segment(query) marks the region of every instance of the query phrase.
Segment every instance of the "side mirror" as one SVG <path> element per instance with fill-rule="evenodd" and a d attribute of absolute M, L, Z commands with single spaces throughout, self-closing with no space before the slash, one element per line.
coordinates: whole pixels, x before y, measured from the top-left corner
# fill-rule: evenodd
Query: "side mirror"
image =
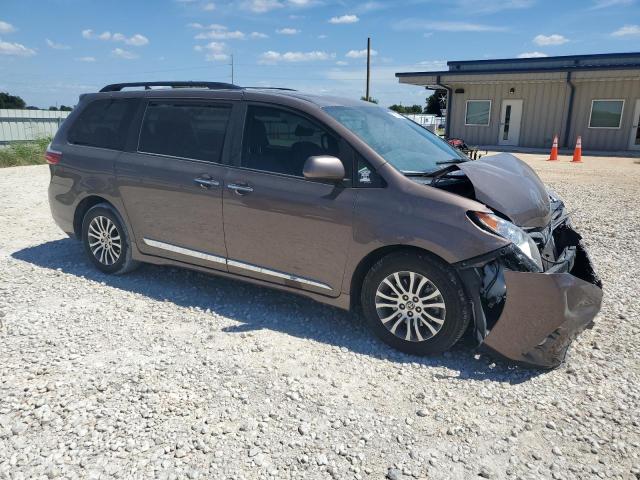
<path fill-rule="evenodd" d="M 310 156 L 305 162 L 303 170 L 304 177 L 311 180 L 319 180 L 337 183 L 342 181 L 345 176 L 345 170 L 341 160 L 334 156 L 322 155 L 320 156 Z"/>

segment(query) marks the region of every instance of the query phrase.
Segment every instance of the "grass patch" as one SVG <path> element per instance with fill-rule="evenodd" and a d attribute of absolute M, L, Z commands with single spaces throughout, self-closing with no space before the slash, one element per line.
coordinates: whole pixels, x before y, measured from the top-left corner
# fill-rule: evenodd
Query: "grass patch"
<path fill-rule="evenodd" d="M 0 147 L 0 168 L 7 167 L 31 165 L 44 164 L 45 162 L 44 156 L 47 146 L 50 142 L 52 138 L 43 138 L 28 142 L 18 142 L 12 143 L 5 147 Z"/>

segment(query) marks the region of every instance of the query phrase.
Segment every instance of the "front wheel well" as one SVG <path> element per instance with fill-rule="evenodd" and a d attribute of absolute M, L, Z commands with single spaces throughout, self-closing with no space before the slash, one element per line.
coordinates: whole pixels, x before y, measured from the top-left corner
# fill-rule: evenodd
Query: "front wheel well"
<path fill-rule="evenodd" d="M 360 300 L 362 284 L 366 275 L 375 263 L 384 257 L 390 254 L 402 251 L 431 256 L 441 262 L 448 263 L 440 257 L 432 252 L 422 248 L 414 246 L 402 245 L 390 245 L 376 249 L 365 256 L 360 262 L 354 271 L 351 279 L 350 290 L 350 306 L 351 310 L 357 309 L 360 304 Z"/>
<path fill-rule="evenodd" d="M 74 215 L 73 224 L 74 233 L 77 238 L 81 238 L 82 234 L 82 225 L 84 217 L 87 211 L 94 206 L 101 203 L 105 203 L 113 207 L 111 203 L 102 197 L 94 195 L 87 197 L 80 201 L 76 208 Z"/>

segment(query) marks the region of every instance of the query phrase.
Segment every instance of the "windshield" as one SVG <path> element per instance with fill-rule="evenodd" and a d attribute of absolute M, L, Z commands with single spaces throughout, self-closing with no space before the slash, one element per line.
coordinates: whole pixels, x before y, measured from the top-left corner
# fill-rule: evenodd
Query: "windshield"
<path fill-rule="evenodd" d="M 326 112 L 356 135 L 387 161 L 404 173 L 427 173 L 442 169 L 447 164 L 458 163 L 468 159 L 436 135 L 400 114 L 378 106 L 362 106 L 354 107 L 332 106 L 323 108 Z"/>

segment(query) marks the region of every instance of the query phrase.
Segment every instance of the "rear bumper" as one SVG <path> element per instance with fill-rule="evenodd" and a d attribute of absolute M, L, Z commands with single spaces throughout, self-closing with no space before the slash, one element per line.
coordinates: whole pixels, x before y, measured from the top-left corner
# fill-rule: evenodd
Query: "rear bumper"
<path fill-rule="evenodd" d="M 471 265 L 467 262 L 458 269 L 472 302 L 477 339 L 481 350 L 497 354 L 519 364 L 541 368 L 555 368 L 561 364 L 573 339 L 586 329 L 592 327 L 594 318 L 600 310 L 603 296 L 600 281 L 578 234 L 575 235 L 575 245 L 571 245 L 565 258 L 554 268 L 544 273 L 512 270 L 513 263 L 504 260 L 511 252 L 500 252 L 492 259 Z"/>

